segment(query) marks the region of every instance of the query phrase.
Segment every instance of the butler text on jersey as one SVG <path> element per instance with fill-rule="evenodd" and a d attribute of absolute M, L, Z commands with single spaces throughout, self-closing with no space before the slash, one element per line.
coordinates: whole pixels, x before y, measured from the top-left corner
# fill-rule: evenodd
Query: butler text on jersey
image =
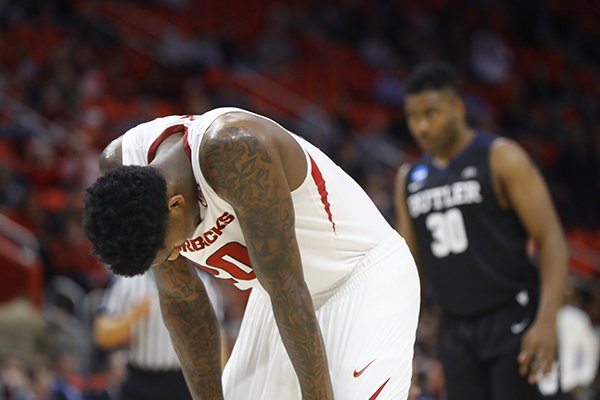
<path fill-rule="evenodd" d="M 433 210 L 437 211 L 460 205 L 478 203 L 482 203 L 481 187 L 479 182 L 475 180 L 469 180 L 467 181 L 460 181 L 436 187 L 430 188 L 408 196 L 407 201 L 409 212 L 412 218 L 416 218 L 422 214 L 426 214 Z"/>

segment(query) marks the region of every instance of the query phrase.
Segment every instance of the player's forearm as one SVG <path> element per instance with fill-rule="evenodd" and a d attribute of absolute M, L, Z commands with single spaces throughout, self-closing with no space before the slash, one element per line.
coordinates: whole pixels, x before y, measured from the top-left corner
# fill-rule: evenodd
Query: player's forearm
<path fill-rule="evenodd" d="M 165 324 L 169 330 L 173 344 L 181 364 L 190 391 L 195 399 L 222 399 L 221 374 L 221 352 L 218 323 L 213 314 L 203 314 L 202 310 L 197 308 L 209 301 L 200 296 L 193 295 L 185 299 L 169 299 L 161 300 L 161 307 Z"/>
<path fill-rule="evenodd" d="M 286 292 L 271 293 L 271 300 L 274 314 L 282 340 L 299 380 L 303 399 L 333 399 L 333 392 L 324 344 L 318 322 L 314 312 L 312 300 L 304 282 L 298 283 L 291 281 L 287 288 Z"/>
<path fill-rule="evenodd" d="M 550 231 L 546 236 L 539 244 L 540 248 L 539 259 L 539 268 L 541 284 L 541 295 L 537 315 L 537 320 L 547 320 L 553 322 L 555 321 L 557 312 L 563 302 L 568 270 L 568 249 L 563 235 L 560 229 Z"/>
<path fill-rule="evenodd" d="M 180 257 L 176 260 L 154 268 L 158 288 L 163 319 L 170 333 L 173 344 L 181 364 L 188 387 L 194 399 L 222 399 L 220 346 L 219 325 L 207 294 L 193 267 Z"/>

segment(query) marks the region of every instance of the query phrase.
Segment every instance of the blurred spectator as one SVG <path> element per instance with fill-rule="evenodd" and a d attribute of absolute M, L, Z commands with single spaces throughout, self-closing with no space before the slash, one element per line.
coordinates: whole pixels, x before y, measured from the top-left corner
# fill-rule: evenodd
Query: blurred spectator
<path fill-rule="evenodd" d="M 572 393 L 576 394 L 587 389 L 593 381 L 597 373 L 600 353 L 600 339 L 596 336 L 588 315 L 578 307 L 572 304 L 566 304 L 559 311 L 557 319 L 558 339 L 558 349 L 560 364 L 560 379 L 561 389 L 567 393 Z"/>
<path fill-rule="evenodd" d="M 3 209 L 8 206 L 9 207 L 21 204 L 25 195 L 26 190 L 23 179 L 19 177 L 14 169 L 4 163 L 0 163 L 0 209 Z"/>
<path fill-rule="evenodd" d="M 265 22 L 265 29 L 256 42 L 254 50 L 254 64 L 258 70 L 265 71 L 279 71 L 291 65 L 297 58 L 297 51 L 291 37 L 290 14 L 290 9 L 283 5 L 277 5 L 270 8 L 268 16 Z"/>
<path fill-rule="evenodd" d="M 58 350 L 52 358 L 52 368 L 54 375 L 52 380 L 51 399 L 62 400 L 83 400 L 80 390 L 83 386 L 82 377 L 80 374 L 80 355 L 72 351 L 66 350 Z"/>
<path fill-rule="evenodd" d="M 36 400 L 53 400 L 53 391 L 54 375 L 50 368 L 43 364 L 35 364 L 32 368 L 30 375 L 32 398 Z"/>
<path fill-rule="evenodd" d="M 21 201 L 6 210 L 7 216 L 15 222 L 21 225 L 37 237 L 42 237 L 45 228 L 45 221 L 46 217 L 45 212 L 40 201 L 40 196 L 39 191 L 33 188 L 27 188 L 24 192 Z"/>
<path fill-rule="evenodd" d="M 45 245 L 49 267 L 49 272 L 53 275 L 60 275 L 68 277 L 76 282 L 87 291 L 95 288 L 104 287 L 110 278 L 110 272 L 95 256 L 91 254 L 91 246 L 83 235 L 81 226 L 80 217 L 73 215 L 68 215 L 60 222 L 60 226 L 57 233 L 47 240 Z"/>
<path fill-rule="evenodd" d="M 173 68 L 180 68 L 191 71 L 222 64 L 223 62 L 221 52 L 217 42 L 210 37 L 194 36 L 188 37 L 177 27 L 172 26 L 165 29 L 161 36 L 161 41 L 156 50 L 157 58 L 166 65 Z"/>
<path fill-rule="evenodd" d="M 45 337 L 47 325 L 42 315 L 28 300 L 21 298 L 17 298 L 9 302 L 0 303 L 0 357 L 10 356 L 11 355 L 15 356 L 31 365 L 44 362 L 46 353 L 48 349 Z"/>
<path fill-rule="evenodd" d="M 0 358 L 0 399 L 5 400 L 31 400 L 30 386 L 25 365 L 22 360 L 16 357 Z"/>
<path fill-rule="evenodd" d="M 501 84 L 507 80 L 512 62 L 512 57 L 511 50 L 502 38 L 490 30 L 484 29 L 473 34 L 471 45 L 471 66 L 476 77 L 484 82 L 492 84 Z"/>
<path fill-rule="evenodd" d="M 121 388 L 127 378 L 127 356 L 125 351 L 117 351 L 111 353 L 108 358 L 108 364 L 104 373 L 97 375 L 91 377 L 84 395 L 85 400 L 122 400 L 121 393 Z"/>

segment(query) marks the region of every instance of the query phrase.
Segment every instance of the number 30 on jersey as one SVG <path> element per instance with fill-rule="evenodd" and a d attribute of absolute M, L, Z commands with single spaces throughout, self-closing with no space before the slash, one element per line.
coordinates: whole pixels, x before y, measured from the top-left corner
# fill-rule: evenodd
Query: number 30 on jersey
<path fill-rule="evenodd" d="M 431 251 L 435 257 L 443 258 L 451 254 L 459 254 L 464 252 L 468 247 L 468 241 L 462 213 L 458 208 L 451 208 L 443 212 L 435 212 L 428 215 L 426 219 L 426 225 L 432 235 Z"/>

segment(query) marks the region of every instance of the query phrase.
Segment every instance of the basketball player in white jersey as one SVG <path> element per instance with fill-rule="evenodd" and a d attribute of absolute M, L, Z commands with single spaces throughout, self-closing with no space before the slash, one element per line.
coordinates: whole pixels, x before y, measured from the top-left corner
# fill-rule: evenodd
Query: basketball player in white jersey
<path fill-rule="evenodd" d="M 170 116 L 138 125 L 106 147 L 100 161 L 101 169 L 108 172 L 86 191 L 84 226 L 95 252 L 118 274 L 133 276 L 152 268 L 156 278 L 164 321 L 170 332 L 192 395 L 198 399 L 407 399 L 420 297 L 417 270 L 403 238 L 388 224 L 362 189 L 321 151 L 268 118 L 235 108 L 218 108 L 202 115 Z M 218 326 L 216 319 L 195 268 L 201 268 L 243 290 L 252 289 L 237 341 L 222 377 L 220 371 Z"/>

